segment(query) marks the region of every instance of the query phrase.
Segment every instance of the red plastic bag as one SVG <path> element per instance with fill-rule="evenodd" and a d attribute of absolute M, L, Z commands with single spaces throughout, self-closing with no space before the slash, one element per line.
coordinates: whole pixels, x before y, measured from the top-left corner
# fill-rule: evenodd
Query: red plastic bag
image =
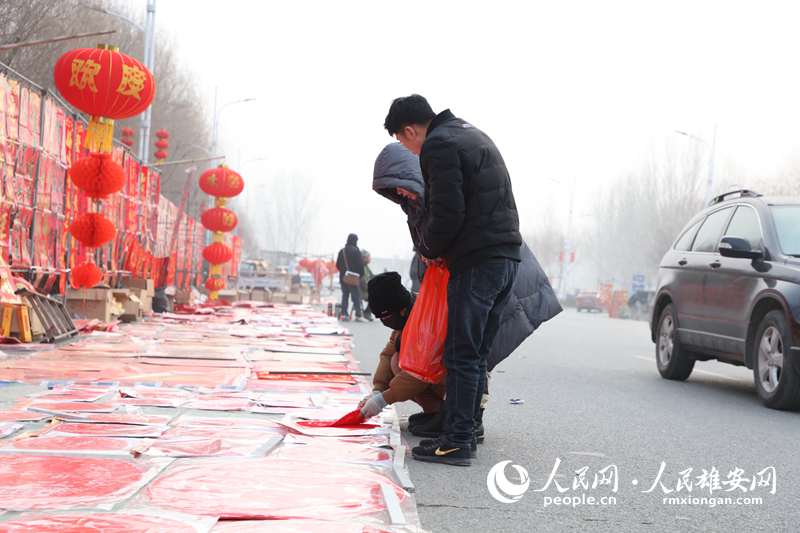
<path fill-rule="evenodd" d="M 430 383 L 440 383 L 446 373 L 442 363 L 442 358 L 447 331 L 448 308 L 447 303 L 447 289 L 449 278 L 449 271 L 444 266 L 430 265 L 426 272 L 417 298 L 402 334 L 399 361 L 400 368 L 417 378 Z"/>

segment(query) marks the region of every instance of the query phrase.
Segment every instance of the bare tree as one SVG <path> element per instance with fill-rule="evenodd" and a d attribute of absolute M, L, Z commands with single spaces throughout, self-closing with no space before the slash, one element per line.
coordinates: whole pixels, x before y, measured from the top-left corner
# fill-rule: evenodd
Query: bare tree
<path fill-rule="evenodd" d="M 307 253 L 311 243 L 319 209 L 318 201 L 314 193 L 313 180 L 307 176 L 302 176 L 295 174 L 284 174 L 274 178 L 260 202 L 263 208 L 247 214 L 253 217 L 252 224 L 264 237 L 263 242 L 267 249 L 295 253 Z"/>

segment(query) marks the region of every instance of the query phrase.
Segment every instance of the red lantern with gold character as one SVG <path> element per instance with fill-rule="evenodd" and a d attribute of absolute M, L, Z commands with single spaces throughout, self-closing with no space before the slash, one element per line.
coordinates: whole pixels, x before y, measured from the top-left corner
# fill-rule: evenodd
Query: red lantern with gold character
<path fill-rule="evenodd" d="M 144 112 L 151 103 L 155 94 L 155 81 L 151 72 L 140 62 L 134 58 L 118 51 L 115 47 L 102 46 L 97 48 L 81 48 L 68 51 L 59 58 L 54 67 L 55 84 L 62 96 L 72 105 L 92 116 L 87 131 L 86 143 L 90 150 L 108 152 L 112 150 L 113 130 L 113 121 L 129 118 Z"/>
<path fill-rule="evenodd" d="M 72 282 L 73 286 L 79 289 L 87 288 L 93 288 L 103 280 L 103 274 L 99 267 L 93 263 L 84 263 L 72 269 L 71 274 Z"/>
<path fill-rule="evenodd" d="M 91 153 L 86 157 L 75 162 L 70 168 L 69 175 L 74 184 L 92 198 L 104 198 L 121 190 L 124 186 L 126 178 L 124 169 L 112 159 L 111 153 Z"/>
<path fill-rule="evenodd" d="M 158 159 L 160 160 L 165 159 L 168 157 L 168 152 L 165 150 L 160 150 L 156 152 L 155 152 L 154 156 Z"/>
<path fill-rule="evenodd" d="M 200 177 L 199 184 L 202 191 L 211 196 L 226 198 L 234 197 L 240 194 L 244 188 L 244 184 L 243 180 L 239 174 L 225 166 L 220 166 L 205 171 Z"/>
<path fill-rule="evenodd" d="M 206 289 L 212 292 L 217 292 L 225 289 L 226 283 L 224 279 L 220 277 L 211 277 L 206 280 L 205 285 Z"/>
<path fill-rule="evenodd" d="M 160 139 L 168 139 L 170 136 L 168 131 L 164 129 L 159 129 L 156 133 L 156 137 Z"/>
<path fill-rule="evenodd" d="M 169 142 L 166 140 L 161 139 L 161 140 L 156 141 L 155 145 L 158 149 L 162 150 L 166 150 L 169 146 Z"/>
<path fill-rule="evenodd" d="M 116 230 L 112 222 L 99 213 L 90 213 L 83 214 L 79 217 L 70 225 L 69 230 L 70 234 L 77 240 L 88 247 L 95 248 L 113 240 L 116 234 Z"/>
<path fill-rule="evenodd" d="M 233 231 L 236 227 L 238 223 L 238 219 L 234 211 L 223 207 L 214 207 L 204 211 L 201 216 L 201 222 L 204 227 L 210 231 L 227 233 Z"/>

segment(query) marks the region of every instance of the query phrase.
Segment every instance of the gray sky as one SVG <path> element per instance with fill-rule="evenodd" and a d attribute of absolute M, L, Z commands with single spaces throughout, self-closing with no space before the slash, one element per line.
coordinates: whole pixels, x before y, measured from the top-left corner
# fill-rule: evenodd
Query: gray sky
<path fill-rule="evenodd" d="M 401 210 L 371 191 L 372 166 L 379 149 L 392 140 L 381 126 L 392 98 L 417 92 L 427 97 L 436 111 L 447 108 L 487 132 L 497 142 L 510 170 L 524 230 L 533 227 L 551 204 L 566 221 L 566 184 L 574 177 L 580 189 L 576 211 L 588 210 L 594 190 L 613 187 L 614 179 L 636 168 L 655 145 L 693 142 L 672 132 L 678 128 L 709 139 L 718 124 L 717 165 L 720 173 L 734 172 L 739 176 L 777 176 L 795 161 L 800 147 L 800 88 L 798 10 L 796 2 L 679 1 L 493 2 L 447 1 L 332 1 L 158 0 L 158 30 L 171 33 L 187 67 L 193 70 L 210 102 L 217 86 L 221 103 L 254 96 L 256 102 L 227 107 L 221 116 L 221 143 L 248 184 L 242 203 L 255 213 L 266 182 L 278 176 L 303 175 L 312 180 L 319 213 L 311 252 L 335 252 L 350 231 L 360 234 L 360 244 L 377 256 L 409 255 L 410 243 Z"/>

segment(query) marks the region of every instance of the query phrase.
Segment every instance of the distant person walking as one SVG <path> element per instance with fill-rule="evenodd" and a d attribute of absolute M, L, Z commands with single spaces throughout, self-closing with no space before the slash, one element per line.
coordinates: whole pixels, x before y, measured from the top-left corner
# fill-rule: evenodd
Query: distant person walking
<path fill-rule="evenodd" d="M 359 237 L 355 234 L 349 234 L 346 245 L 339 252 L 336 265 L 339 272 L 342 297 L 340 321 L 349 321 L 349 300 L 352 300 L 357 322 L 363 322 L 362 301 L 360 286 L 361 280 L 365 273 L 362 255 L 357 245 Z"/>

